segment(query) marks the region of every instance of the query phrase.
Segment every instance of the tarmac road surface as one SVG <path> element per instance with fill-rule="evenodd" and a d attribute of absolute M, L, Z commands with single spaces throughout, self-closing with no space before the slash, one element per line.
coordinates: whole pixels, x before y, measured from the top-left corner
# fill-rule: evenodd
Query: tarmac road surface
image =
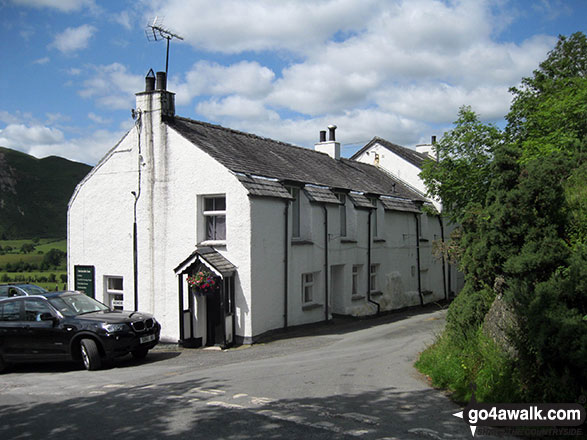
<path fill-rule="evenodd" d="M 295 329 L 264 343 L 222 351 L 181 349 L 176 346 L 159 346 L 143 361 L 135 361 L 130 356 L 116 361 L 101 371 L 89 372 L 74 364 L 30 365 L 13 366 L 9 372 L 0 376 L 0 439 L 155 439 L 305 439 L 459 439 L 472 438 L 469 426 L 451 414 L 462 410 L 440 391 L 432 389 L 412 365 L 419 354 L 443 328 L 446 311 L 434 306 L 427 306 L 368 320 L 337 320 L 333 323 Z M 491 436 L 477 435 L 476 438 L 504 438 L 497 433 Z"/>

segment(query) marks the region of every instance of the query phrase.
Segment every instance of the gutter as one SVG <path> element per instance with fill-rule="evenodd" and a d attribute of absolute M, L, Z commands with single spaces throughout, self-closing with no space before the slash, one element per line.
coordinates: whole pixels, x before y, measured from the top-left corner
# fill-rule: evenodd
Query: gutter
<path fill-rule="evenodd" d="M 367 265 L 367 298 L 368 302 L 374 304 L 377 308 L 376 315 L 379 315 L 381 310 L 381 304 L 371 299 L 371 293 L 371 257 L 372 251 L 371 228 L 371 220 L 373 212 L 373 209 L 369 209 L 368 214 L 368 239 L 367 244 L 368 242 Z"/>
<path fill-rule="evenodd" d="M 416 226 L 416 248 L 417 270 L 418 288 L 418 292 L 420 300 L 420 305 L 424 307 L 424 301 L 421 286 L 420 258 L 420 230 L 419 215 L 421 214 L 414 213 Z"/>

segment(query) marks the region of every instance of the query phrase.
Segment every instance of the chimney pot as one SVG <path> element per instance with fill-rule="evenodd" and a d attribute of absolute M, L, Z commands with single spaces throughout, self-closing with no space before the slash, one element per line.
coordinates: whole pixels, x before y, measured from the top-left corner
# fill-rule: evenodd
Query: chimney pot
<path fill-rule="evenodd" d="M 155 87 L 155 75 L 152 69 L 150 69 L 145 78 L 145 91 L 148 92 L 153 91 Z"/>
<path fill-rule="evenodd" d="M 335 131 L 337 127 L 336 125 L 330 125 L 328 126 L 329 134 L 329 140 L 331 141 L 335 141 Z"/>
<path fill-rule="evenodd" d="M 166 89 L 166 73 L 164 72 L 157 72 L 156 77 L 156 89 L 161 91 L 165 91 Z"/>
<path fill-rule="evenodd" d="M 320 142 L 326 142 L 326 132 L 325 130 L 321 130 L 320 133 Z"/>
<path fill-rule="evenodd" d="M 431 144 L 434 145 L 436 144 L 436 137 L 437 139 L 436 135 L 432 135 L 431 138 Z"/>

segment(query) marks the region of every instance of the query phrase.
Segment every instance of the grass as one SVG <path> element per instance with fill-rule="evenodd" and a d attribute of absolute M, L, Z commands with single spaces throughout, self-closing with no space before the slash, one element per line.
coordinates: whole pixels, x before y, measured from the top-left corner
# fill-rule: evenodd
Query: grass
<path fill-rule="evenodd" d="M 434 344 L 423 352 L 415 365 L 418 370 L 429 377 L 433 386 L 451 391 L 454 399 L 462 403 L 467 402 L 471 399 L 473 384 L 476 388 L 475 393 L 476 401 L 505 403 L 519 401 L 520 382 L 517 377 L 513 360 L 499 348 L 496 343 L 479 329 L 466 336 L 456 335 L 446 331 L 438 337 Z"/>
<path fill-rule="evenodd" d="M 20 251 L 21 247 L 27 243 L 33 243 L 32 239 L 9 240 L 0 240 L 0 247 L 4 248 L 9 247 L 13 248 L 10 252 L 0 256 L 0 283 L 21 282 L 26 282 L 36 284 L 49 290 L 55 290 L 56 286 L 60 289 L 67 288 L 61 280 L 61 275 L 66 273 L 65 267 L 54 268 L 46 271 L 37 270 L 14 272 L 1 271 L 8 263 L 13 266 L 21 261 L 26 264 L 34 265 L 40 267 L 45 254 L 54 248 L 66 252 L 67 246 L 67 239 L 45 238 L 39 240 L 35 245 L 34 251 L 26 254 Z M 53 273 L 58 282 L 48 282 Z"/>

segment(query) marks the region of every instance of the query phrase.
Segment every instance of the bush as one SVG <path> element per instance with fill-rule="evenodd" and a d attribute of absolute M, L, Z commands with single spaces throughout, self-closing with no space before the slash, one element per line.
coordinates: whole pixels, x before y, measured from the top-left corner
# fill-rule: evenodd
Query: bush
<path fill-rule="evenodd" d="M 478 401 L 495 403 L 514 402 L 519 399 L 520 381 L 513 360 L 490 338 L 485 335 L 480 327 L 475 331 L 471 331 L 466 335 L 451 332 L 447 329 L 436 341 L 433 345 L 424 351 L 416 363 L 416 368 L 430 378 L 433 386 L 447 389 L 451 391 L 455 400 L 462 402 L 468 402 L 471 398 L 473 384 L 476 388 L 475 396 Z"/>

